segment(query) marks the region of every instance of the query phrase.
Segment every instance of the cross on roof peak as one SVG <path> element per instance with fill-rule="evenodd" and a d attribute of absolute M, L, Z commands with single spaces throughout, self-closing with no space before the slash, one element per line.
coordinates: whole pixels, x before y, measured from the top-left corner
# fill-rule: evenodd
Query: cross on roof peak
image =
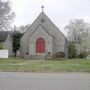
<path fill-rule="evenodd" d="M 44 6 L 42 4 L 41 9 L 42 7 L 42 13 L 44 10 Z"/>

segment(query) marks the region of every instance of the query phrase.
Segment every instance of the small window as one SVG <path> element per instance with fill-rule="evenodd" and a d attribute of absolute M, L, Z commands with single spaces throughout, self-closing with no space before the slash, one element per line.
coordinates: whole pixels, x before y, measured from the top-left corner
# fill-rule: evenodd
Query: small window
<path fill-rule="evenodd" d="M 45 19 L 41 19 L 41 22 L 44 23 L 45 21 Z"/>

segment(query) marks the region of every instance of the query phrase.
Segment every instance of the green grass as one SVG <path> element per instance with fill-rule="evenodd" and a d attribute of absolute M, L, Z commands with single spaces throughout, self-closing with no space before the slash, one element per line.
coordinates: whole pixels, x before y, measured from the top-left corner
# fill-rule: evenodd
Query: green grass
<path fill-rule="evenodd" d="M 60 59 L 54 60 L 56 59 L 50 60 L 26 60 L 18 58 L 12 58 L 8 59 L 0 59 L 0 71 L 11 72 L 9 71 L 16 72 L 90 72 L 90 60 L 82 59 L 71 59 L 63 60 L 65 59 Z"/>

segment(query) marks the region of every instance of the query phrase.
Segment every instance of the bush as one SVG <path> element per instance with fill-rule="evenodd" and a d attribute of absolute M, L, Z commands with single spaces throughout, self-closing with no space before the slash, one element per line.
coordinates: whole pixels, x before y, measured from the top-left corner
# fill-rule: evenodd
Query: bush
<path fill-rule="evenodd" d="M 68 45 L 68 57 L 71 58 L 76 58 L 77 56 L 77 52 L 76 47 L 74 42 L 69 42 Z"/>
<path fill-rule="evenodd" d="M 3 49 L 4 43 L 0 42 L 0 49 Z"/>
<path fill-rule="evenodd" d="M 87 54 L 84 50 L 83 52 L 82 52 L 77 56 L 80 58 L 86 58 Z"/>
<path fill-rule="evenodd" d="M 56 58 L 64 58 L 65 57 L 65 53 L 63 52 L 57 52 L 55 55 Z"/>

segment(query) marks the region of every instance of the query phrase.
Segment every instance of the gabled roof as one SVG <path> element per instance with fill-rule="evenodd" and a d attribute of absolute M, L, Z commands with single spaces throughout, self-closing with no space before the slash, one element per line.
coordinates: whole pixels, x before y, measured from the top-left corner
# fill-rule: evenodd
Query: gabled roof
<path fill-rule="evenodd" d="M 10 32 L 11 31 L 0 31 L 0 42 L 4 42 L 6 40 L 7 36 Z"/>
<path fill-rule="evenodd" d="M 56 38 L 61 38 L 62 36 L 65 37 L 65 36 L 57 27 L 49 18 L 44 12 L 41 12 L 40 14 L 31 25 L 27 30 L 26 33 L 22 36 L 21 40 L 24 38 L 31 36 L 35 31 L 37 28 L 37 26 L 38 28 L 40 24 L 44 29 L 45 31 L 46 29 L 46 32 L 52 36 L 56 36 Z M 43 21 L 44 19 L 44 23 Z M 57 36 L 57 34 L 58 34 L 58 35 Z"/>

